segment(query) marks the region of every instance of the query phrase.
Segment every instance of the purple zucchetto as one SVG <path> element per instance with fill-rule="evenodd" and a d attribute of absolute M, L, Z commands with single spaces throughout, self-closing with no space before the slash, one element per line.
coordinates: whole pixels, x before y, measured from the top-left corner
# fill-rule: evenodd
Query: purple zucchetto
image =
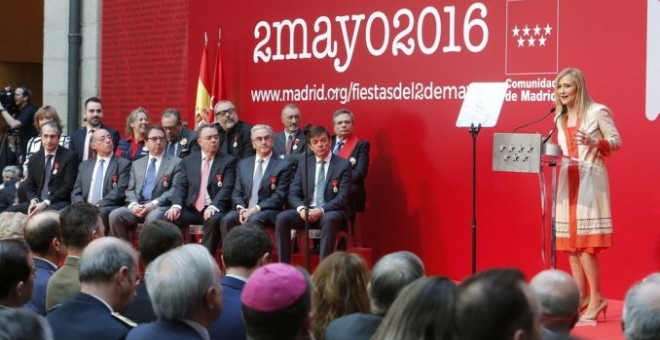
<path fill-rule="evenodd" d="M 272 263 L 259 268 L 251 274 L 243 290 L 241 296 L 241 301 L 244 306 L 259 312 L 273 312 L 281 310 L 291 305 L 299 299 L 305 293 L 307 285 L 307 281 L 302 272 L 292 265 L 281 263 Z"/>

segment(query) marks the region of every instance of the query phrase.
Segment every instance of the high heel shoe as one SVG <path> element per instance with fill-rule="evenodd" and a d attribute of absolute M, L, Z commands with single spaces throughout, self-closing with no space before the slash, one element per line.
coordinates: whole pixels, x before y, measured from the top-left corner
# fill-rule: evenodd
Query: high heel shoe
<path fill-rule="evenodd" d="M 585 296 L 584 298 L 580 299 L 580 303 L 579 307 L 578 312 L 581 313 L 588 307 L 590 300 L 590 296 Z"/>
<path fill-rule="evenodd" d="M 604 298 L 600 305 L 597 309 L 595 313 L 596 314 L 590 315 L 582 314 L 580 317 L 580 321 L 585 322 L 592 322 L 597 321 L 600 314 L 603 313 L 603 321 L 606 321 L 606 316 L 608 305 L 608 303 Z"/>

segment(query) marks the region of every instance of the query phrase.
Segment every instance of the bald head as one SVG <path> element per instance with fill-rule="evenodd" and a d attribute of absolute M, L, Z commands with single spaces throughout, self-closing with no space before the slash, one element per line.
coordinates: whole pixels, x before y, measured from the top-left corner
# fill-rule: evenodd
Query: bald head
<path fill-rule="evenodd" d="M 568 274 L 560 270 L 545 270 L 536 275 L 530 282 L 530 287 L 541 304 L 542 310 L 542 323 L 544 327 L 554 332 L 569 333 L 578 319 L 579 293 L 579 289 L 573 278 Z"/>
<path fill-rule="evenodd" d="M 43 258 L 49 255 L 53 255 L 53 252 L 56 252 L 60 249 L 54 249 L 61 241 L 61 235 L 59 217 L 59 213 L 52 210 L 48 210 L 35 214 L 28 218 L 25 229 L 25 238 L 31 249 L 36 255 Z"/>

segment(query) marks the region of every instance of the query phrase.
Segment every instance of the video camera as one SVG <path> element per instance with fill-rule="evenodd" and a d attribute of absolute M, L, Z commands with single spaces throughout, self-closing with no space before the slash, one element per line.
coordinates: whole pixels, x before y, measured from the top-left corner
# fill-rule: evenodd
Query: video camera
<path fill-rule="evenodd" d="M 14 89 L 10 85 L 1 90 L 0 95 L 0 102 L 5 110 L 14 116 L 18 112 L 18 108 L 15 103 L 14 94 Z"/>

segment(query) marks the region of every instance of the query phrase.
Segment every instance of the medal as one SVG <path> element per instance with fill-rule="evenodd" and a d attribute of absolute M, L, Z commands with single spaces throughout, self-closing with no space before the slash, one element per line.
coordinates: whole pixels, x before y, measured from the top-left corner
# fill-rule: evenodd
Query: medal
<path fill-rule="evenodd" d="M 337 184 L 338 186 L 338 181 L 337 179 L 334 179 L 332 180 L 333 192 L 336 193 L 338 192 L 338 189 Z"/>
<path fill-rule="evenodd" d="M 54 163 L 54 168 L 52 172 L 52 175 L 57 175 L 59 166 L 59 163 L 57 162 Z"/>
<path fill-rule="evenodd" d="M 112 186 L 114 189 L 117 185 L 117 175 L 112 175 Z"/>
<path fill-rule="evenodd" d="M 270 185 L 271 189 L 271 190 L 275 190 L 276 188 L 276 176 L 272 176 L 270 177 L 271 187 Z"/>
<path fill-rule="evenodd" d="M 217 181 L 217 185 L 220 189 L 221 188 L 223 184 L 222 183 L 222 174 L 217 174 L 216 177 Z"/>
<path fill-rule="evenodd" d="M 168 178 L 167 176 L 163 176 L 162 178 L 163 182 L 163 186 L 166 188 L 167 188 L 169 184 L 168 183 Z"/>
<path fill-rule="evenodd" d="M 238 135 L 236 135 L 235 137 L 234 135 L 233 148 L 236 148 L 238 145 Z"/>

